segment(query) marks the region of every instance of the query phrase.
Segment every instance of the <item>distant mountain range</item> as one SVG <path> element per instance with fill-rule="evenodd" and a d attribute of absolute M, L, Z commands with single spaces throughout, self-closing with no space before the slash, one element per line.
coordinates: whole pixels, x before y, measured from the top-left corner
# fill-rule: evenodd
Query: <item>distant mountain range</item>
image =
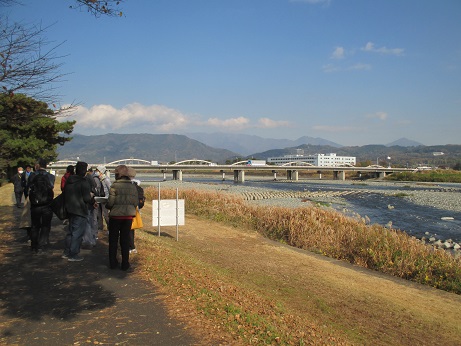
<path fill-rule="evenodd" d="M 198 141 L 183 135 L 169 134 L 111 134 L 87 136 L 75 134 L 71 141 L 58 148 L 58 160 L 69 159 L 76 160 L 78 158 L 89 163 L 97 163 L 110 162 L 119 159 L 124 159 L 135 158 L 150 161 L 168 162 L 194 158 L 209 160 L 216 162 L 240 155 L 229 150 L 213 148 Z"/>
<path fill-rule="evenodd" d="M 305 154 L 325 153 L 335 153 L 339 156 L 356 156 L 357 162 L 382 163 L 389 163 L 389 156 L 392 164 L 407 165 L 449 165 L 461 160 L 461 145 L 451 145 L 425 146 L 405 138 L 400 139 L 387 145 L 343 146 L 327 140 L 305 136 L 295 140 L 262 138 L 257 136 L 220 134 L 194 134 L 195 140 L 184 135 L 168 134 L 111 134 L 87 136 L 75 134 L 73 140 L 58 148 L 58 159 L 82 160 L 91 163 L 98 163 L 109 162 L 119 159 L 139 158 L 149 161 L 158 161 L 164 163 L 196 158 L 224 164 L 237 158 L 246 158 L 265 159 L 271 157 L 297 153 L 297 149 L 303 150 Z M 201 138 L 204 142 L 197 140 Z"/>
<path fill-rule="evenodd" d="M 207 145 L 218 148 L 224 148 L 239 153 L 244 156 L 254 153 L 268 150 L 276 148 L 281 148 L 294 147 L 305 144 L 318 145 L 322 145 L 334 147 L 341 147 L 341 145 L 321 138 L 316 138 L 305 136 L 299 138 L 295 140 L 283 139 L 264 138 L 254 135 L 222 133 L 187 133 L 186 135 Z"/>
<path fill-rule="evenodd" d="M 401 138 L 397 140 L 387 144 L 385 145 L 389 147 L 395 146 L 408 147 L 413 147 L 424 146 L 423 144 L 406 138 Z"/>

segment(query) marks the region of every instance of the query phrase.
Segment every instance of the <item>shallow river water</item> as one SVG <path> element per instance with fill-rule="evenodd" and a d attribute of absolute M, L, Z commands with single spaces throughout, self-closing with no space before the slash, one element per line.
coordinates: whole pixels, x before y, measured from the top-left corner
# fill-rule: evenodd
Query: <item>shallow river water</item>
<path fill-rule="evenodd" d="M 461 194 L 461 184 L 437 184 L 425 185 L 393 183 L 385 184 L 375 184 L 371 182 L 362 183 L 317 181 L 303 180 L 296 182 L 264 180 L 249 180 L 243 183 L 236 184 L 231 180 L 222 181 L 218 178 L 183 177 L 185 181 L 207 184 L 227 186 L 237 185 L 241 188 L 246 186 L 277 190 L 292 191 L 353 192 L 341 194 L 340 203 L 333 200 L 332 207 L 351 216 L 358 214 L 362 217 L 368 217 L 371 223 L 386 225 L 392 224 L 392 228 L 402 230 L 419 238 L 429 235 L 434 235 L 442 240 L 451 239 L 456 242 L 461 242 L 461 212 L 455 211 L 451 208 L 444 208 L 443 199 L 451 193 Z M 402 189 L 405 195 L 411 195 L 413 191 L 437 192 L 439 202 L 434 202 L 438 207 L 413 203 L 409 198 L 394 196 L 394 194 L 402 194 Z M 147 176 L 138 176 L 144 185 L 153 184 L 162 180 L 157 177 Z"/>

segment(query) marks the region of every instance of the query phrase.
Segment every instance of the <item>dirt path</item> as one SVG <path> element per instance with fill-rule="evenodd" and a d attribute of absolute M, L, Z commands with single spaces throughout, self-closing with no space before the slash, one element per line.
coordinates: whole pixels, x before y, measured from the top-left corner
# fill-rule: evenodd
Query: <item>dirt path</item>
<path fill-rule="evenodd" d="M 186 215 L 186 225 L 180 228 L 179 242 L 175 241 L 175 227 L 162 227 L 162 237 L 156 237 L 157 229 L 150 225 L 151 206 L 148 202 L 143 210 L 145 230 L 137 233 L 137 246 L 139 253 L 133 260 L 137 271 L 128 278 L 117 272 L 115 276 L 107 268 L 102 250 L 87 250 L 84 254 L 91 262 L 72 263 L 71 268 L 59 258 L 60 244 L 56 243 L 52 253 L 32 262 L 25 244 L 15 241 L 13 245 L 3 243 L 0 247 L 2 262 L 1 307 L 0 325 L 2 332 L 0 340 L 7 344 L 42 344 L 50 338 L 64 344 L 81 344 L 85 343 L 155 345 L 182 344 L 217 345 L 216 339 L 225 345 L 246 344 L 224 326 L 229 322 L 228 314 L 223 321 L 216 319 L 223 314 L 212 305 L 209 310 L 197 311 L 197 303 L 205 293 L 211 304 L 222 296 L 235 307 L 241 305 L 257 314 L 278 314 L 273 318 L 280 323 L 290 324 L 293 334 L 309 334 L 307 344 L 404 345 L 461 345 L 460 296 L 360 268 L 338 261 L 270 241 L 253 232 Z M 14 231 L 15 225 L 8 216 L 14 209 L 3 204 L 0 208 L 3 231 Z M 50 277 L 39 263 L 52 265 L 61 270 L 61 275 Z M 153 327 L 147 316 L 158 309 L 158 324 Z M 180 277 L 177 286 L 164 283 L 171 277 Z M 193 339 L 182 328 L 182 324 L 195 333 Z M 135 281 L 138 274 L 148 280 Z M 168 311 L 161 310 L 164 303 Z"/>
<path fill-rule="evenodd" d="M 62 258 L 64 232 L 62 222 L 54 217 L 50 235 L 51 249 L 41 254 L 33 254 L 27 241 L 26 231 L 18 228 L 21 209 L 14 207 L 11 197 L 12 187 L 6 186 L 0 188 L 0 251 L 2 280 L 0 282 L 0 345 L 81 345 L 85 344 L 114 345 L 188 345 L 195 344 L 194 338 L 179 321 L 169 317 L 157 291 L 148 283 L 135 274 L 128 274 L 120 270 L 108 269 L 107 248 L 107 236 L 103 234 L 95 248 L 81 250 L 84 261 L 72 263 Z"/>

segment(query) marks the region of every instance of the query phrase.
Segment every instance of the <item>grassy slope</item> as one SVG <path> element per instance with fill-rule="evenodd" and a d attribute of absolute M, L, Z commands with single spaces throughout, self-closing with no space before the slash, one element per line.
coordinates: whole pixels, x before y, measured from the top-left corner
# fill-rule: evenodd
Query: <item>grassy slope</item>
<path fill-rule="evenodd" d="M 142 253 L 151 255 L 139 257 L 145 270 L 143 274 L 148 277 L 166 293 L 172 311 L 195 311 L 197 315 L 192 320 L 188 317 L 190 323 L 207 323 L 222 332 L 224 341 L 231 338 L 242 342 L 306 344 L 431 345 L 441 342 L 446 345 L 461 345 L 461 328 L 457 311 L 461 306 L 460 296 L 363 269 L 341 262 L 269 241 L 254 232 L 234 228 L 188 215 L 185 226 L 181 228 L 179 242 L 174 241 L 175 229 L 170 227 L 163 228 L 173 237 L 155 237 L 157 230 L 147 227 L 144 232 L 139 232 L 138 243 Z M 150 217 L 150 211 L 145 209 L 144 218 Z"/>
<path fill-rule="evenodd" d="M 344 263 L 268 241 L 254 232 L 235 228 L 187 215 L 186 226 L 181 227 L 179 242 L 175 241 L 175 227 L 162 227 L 163 237 L 156 237 L 157 229 L 150 226 L 151 205 L 147 204 L 143 211 L 145 230 L 137 232 L 137 246 L 139 253 L 133 260 L 138 274 L 143 276 L 163 294 L 162 298 L 167 304 L 171 314 L 184 320 L 198 334 L 202 335 L 203 344 L 257 344 L 270 343 L 293 344 L 315 344 L 406 345 L 461 344 L 461 327 L 459 323 L 460 296 L 362 269 Z M 5 239 L 10 222 L 11 215 L 1 215 L 0 239 Z M 4 204 L 11 200 L 12 184 L 0 188 L 0 199 Z"/>

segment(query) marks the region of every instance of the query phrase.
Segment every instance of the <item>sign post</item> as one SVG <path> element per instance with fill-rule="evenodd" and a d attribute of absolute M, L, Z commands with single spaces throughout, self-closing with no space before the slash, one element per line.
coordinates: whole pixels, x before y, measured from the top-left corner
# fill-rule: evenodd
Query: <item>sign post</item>
<path fill-rule="evenodd" d="M 161 233 L 161 226 L 176 226 L 176 239 L 178 242 L 179 234 L 179 225 L 185 225 L 185 206 L 184 199 L 179 200 L 178 195 L 178 188 L 176 188 L 176 199 L 169 199 L 161 200 L 160 195 L 160 183 L 158 189 L 159 191 L 158 196 L 158 200 L 153 200 L 152 203 L 153 216 L 152 221 L 152 225 L 158 227 L 158 237 Z"/>

